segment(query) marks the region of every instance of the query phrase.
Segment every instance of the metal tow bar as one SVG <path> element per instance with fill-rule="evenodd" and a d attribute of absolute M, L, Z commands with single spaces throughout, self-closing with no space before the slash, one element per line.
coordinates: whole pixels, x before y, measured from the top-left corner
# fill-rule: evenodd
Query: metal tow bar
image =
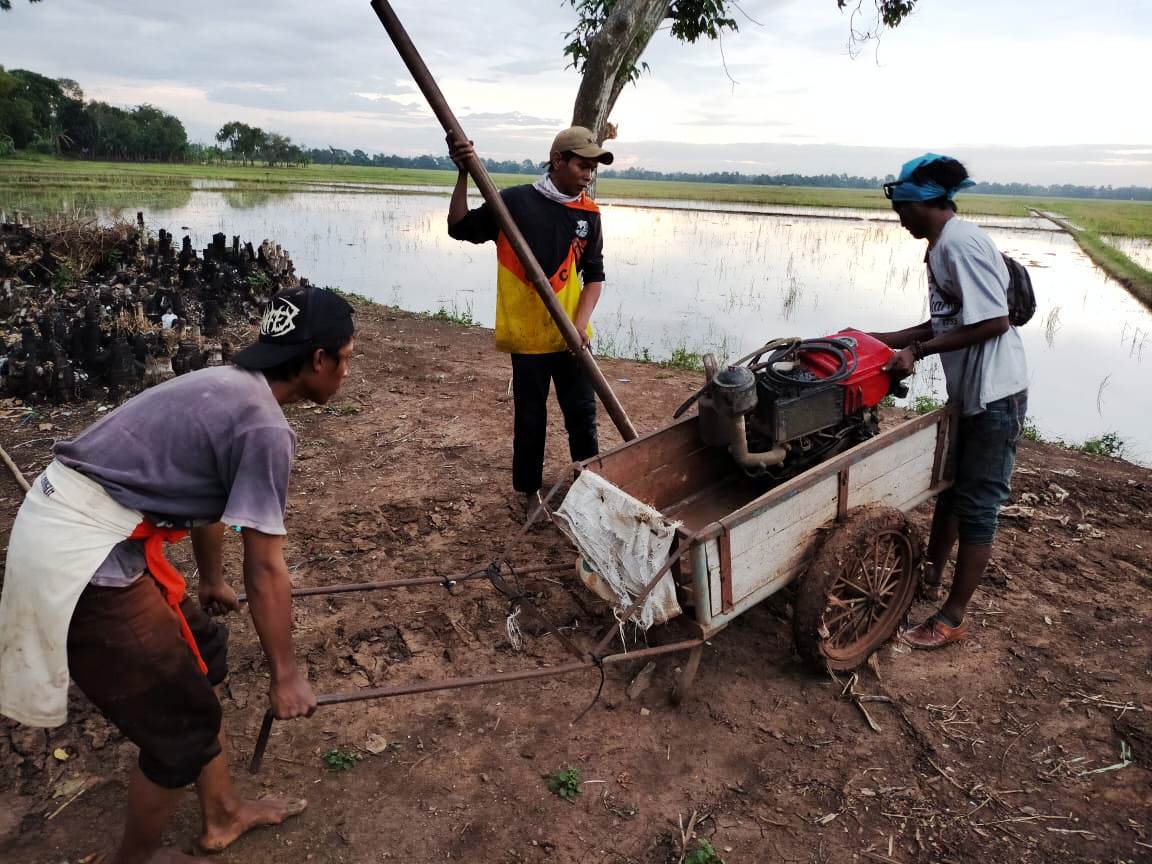
<path fill-rule="evenodd" d="M 317 697 L 317 706 L 325 706 L 443 690 L 458 689 L 545 677 L 555 677 L 597 668 L 601 664 L 610 664 L 694 649 L 704 644 L 699 638 L 666 645 L 609 655 L 597 661 L 591 657 L 583 661 L 576 661 L 545 668 L 415 683 L 353 692 L 324 694 Z M 265 713 L 249 767 L 250 774 L 259 773 L 275 717 L 270 708 Z"/>

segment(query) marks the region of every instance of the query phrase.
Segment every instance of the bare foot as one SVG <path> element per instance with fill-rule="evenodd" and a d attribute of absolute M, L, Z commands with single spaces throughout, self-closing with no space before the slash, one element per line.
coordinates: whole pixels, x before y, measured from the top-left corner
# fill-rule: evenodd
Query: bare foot
<path fill-rule="evenodd" d="M 208 825 L 198 841 L 200 848 L 206 852 L 216 853 L 225 849 L 247 832 L 256 828 L 281 824 L 285 820 L 302 812 L 307 807 L 307 801 L 302 799 L 291 801 L 273 798 L 254 800 L 243 800 L 239 808 L 227 820 L 220 823 Z"/>

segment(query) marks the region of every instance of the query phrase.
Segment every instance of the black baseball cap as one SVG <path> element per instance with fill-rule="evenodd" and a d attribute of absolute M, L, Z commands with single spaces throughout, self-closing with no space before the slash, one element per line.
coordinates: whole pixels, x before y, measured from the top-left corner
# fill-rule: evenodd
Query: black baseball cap
<path fill-rule="evenodd" d="M 239 367 L 257 370 L 270 368 L 321 348 L 331 348 L 344 345 L 354 333 L 353 309 L 343 298 L 329 290 L 313 286 L 304 286 L 283 291 L 273 296 L 262 317 L 258 341 L 234 355 L 232 362 Z"/>

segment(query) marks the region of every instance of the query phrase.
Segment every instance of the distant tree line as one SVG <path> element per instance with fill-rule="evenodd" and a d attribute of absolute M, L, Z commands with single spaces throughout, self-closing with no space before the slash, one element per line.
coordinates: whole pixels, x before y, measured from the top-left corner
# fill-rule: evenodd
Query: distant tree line
<path fill-rule="evenodd" d="M 6 71 L 0 65 L 0 157 L 21 151 L 96 159 L 171 162 L 215 163 L 228 161 L 273 166 L 339 165 L 455 171 L 455 166 L 446 155 L 400 156 L 337 148 L 311 148 L 294 143 L 289 137 L 236 121 L 224 124 L 215 135 L 215 144 L 190 143 L 180 119 L 148 104 L 125 109 L 97 101 L 86 101 L 78 83 L 68 78 L 53 79 L 24 69 Z M 754 185 L 876 189 L 884 182 L 895 179 L 891 174 L 883 178 L 841 174 L 743 174 L 729 171 L 699 173 L 654 171 L 640 168 L 600 171 L 603 178 Z M 1083 186 L 1068 184 L 980 183 L 970 189 L 975 193 L 1152 201 L 1152 187 Z M 484 159 L 485 166 L 492 173 L 537 175 L 545 168 L 543 162 Z"/>
<path fill-rule="evenodd" d="M 1121 200 L 1152 201 L 1152 188 L 1136 186 L 1082 186 L 1069 184 L 1049 185 L 1014 183 L 978 183 L 968 191 L 977 193 L 1001 195 L 1063 197 Z"/>
<path fill-rule="evenodd" d="M 312 149 L 307 151 L 313 163 L 328 165 L 355 165 L 380 167 L 456 171 L 455 164 L 445 155 L 425 155 L 410 157 L 378 153 L 370 155 L 359 149 L 349 151 L 333 147 L 322 149 Z M 489 172 L 496 173 L 538 175 L 544 170 L 544 163 L 526 159 L 521 161 L 484 159 L 484 164 Z"/>
<path fill-rule="evenodd" d="M 0 155 L 8 155 L 17 150 L 92 158 L 161 161 L 180 161 L 185 155 L 187 139 L 183 124 L 175 117 L 153 106 L 145 104 L 128 110 L 97 101 L 85 102 L 83 92 L 76 82 L 66 78 L 54 79 L 23 69 L 6 71 L 0 66 Z"/>
<path fill-rule="evenodd" d="M 305 166 L 311 161 L 308 152 L 284 135 L 273 132 L 266 132 L 258 127 L 253 127 L 241 122 L 234 121 L 226 124 L 216 133 L 215 140 L 234 157 L 239 157 L 243 163 L 254 163 L 259 159 L 270 167 L 278 165 L 292 166 L 297 165 Z M 219 161 L 226 155 L 220 148 L 202 147 L 199 154 L 203 161 Z"/>
<path fill-rule="evenodd" d="M 676 172 L 662 172 L 639 168 L 628 168 L 620 170 L 608 169 L 599 172 L 599 177 L 635 180 L 658 180 L 745 185 L 810 186 L 837 188 L 877 188 L 885 181 L 879 178 L 840 174 L 805 175 L 799 174 L 753 175 L 727 171 L 702 173 Z"/>

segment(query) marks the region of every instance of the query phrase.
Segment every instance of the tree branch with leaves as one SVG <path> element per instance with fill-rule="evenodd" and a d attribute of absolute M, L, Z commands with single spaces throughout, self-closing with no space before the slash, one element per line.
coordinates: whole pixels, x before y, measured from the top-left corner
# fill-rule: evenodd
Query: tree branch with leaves
<path fill-rule="evenodd" d="M 582 76 L 573 111 L 572 124 L 590 128 L 601 142 L 613 136 L 614 130 L 607 121 L 624 85 L 635 82 L 650 68 L 640 58 L 655 33 L 666 20 L 671 20 L 670 33 L 677 40 L 692 44 L 703 38 L 718 40 L 725 31 L 736 32 L 739 28 L 732 12 L 744 12 L 734 0 L 573 0 L 566 0 L 578 14 L 577 25 L 564 36 L 569 40 L 563 51 L 571 66 Z M 877 37 L 884 29 L 896 27 L 912 12 L 917 0 L 855 0 L 836 0 L 839 10 L 851 9 L 850 48 Z M 862 26 L 858 23 L 869 6 L 875 17 L 871 24 Z"/>

